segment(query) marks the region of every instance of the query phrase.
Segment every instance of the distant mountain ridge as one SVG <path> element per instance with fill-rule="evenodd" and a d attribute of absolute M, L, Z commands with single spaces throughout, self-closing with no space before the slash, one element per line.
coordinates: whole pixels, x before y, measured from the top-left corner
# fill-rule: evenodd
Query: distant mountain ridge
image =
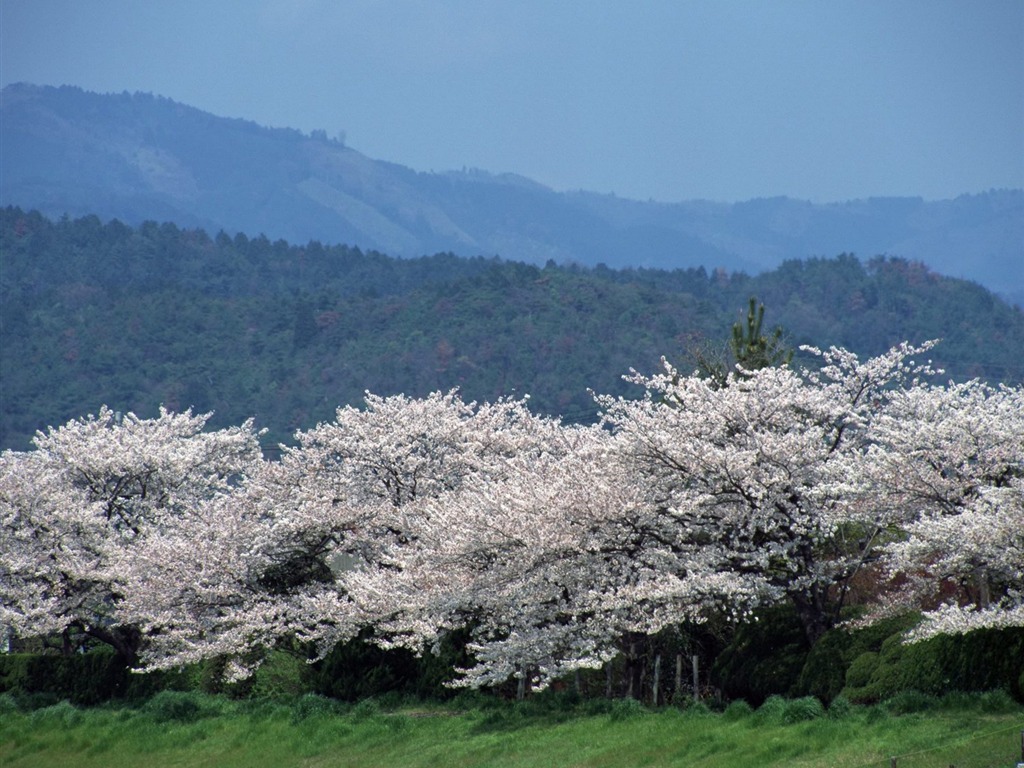
<path fill-rule="evenodd" d="M 644 202 L 585 192 L 559 193 L 521 176 L 476 171 L 424 173 L 367 157 L 317 131 L 311 136 L 292 129 L 269 129 L 248 121 L 218 117 L 164 98 L 145 94 L 93 94 L 77 88 L 15 84 L 0 91 L 0 204 L 35 208 L 50 216 L 94 214 L 134 225 L 150 219 L 213 231 L 260 233 L 294 242 L 344 243 L 397 256 L 450 252 L 465 256 L 484 255 L 541 264 L 548 261 L 664 268 L 707 267 L 759 274 L 788 260 L 850 252 L 865 258 L 882 253 L 924 263 L 940 273 L 977 281 L 1011 301 L 1024 305 L 1024 190 L 996 190 L 939 202 L 912 198 L 879 198 L 821 205 L 782 197 L 729 204 L 698 201 L 675 203 Z"/>

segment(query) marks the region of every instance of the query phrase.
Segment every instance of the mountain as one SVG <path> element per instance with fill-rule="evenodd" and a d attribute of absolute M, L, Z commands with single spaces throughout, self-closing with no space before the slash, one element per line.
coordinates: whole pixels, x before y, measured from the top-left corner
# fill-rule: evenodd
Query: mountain
<path fill-rule="evenodd" d="M 0 92 L 0 204 L 37 209 L 50 216 L 92 214 L 133 224 L 153 219 L 215 231 L 258 233 L 295 242 L 345 243 L 404 257 L 440 252 L 501 257 L 536 264 L 548 262 L 675 269 L 700 266 L 757 274 L 789 260 L 854 252 L 864 257 L 885 254 L 923 263 L 941 273 L 979 282 L 1011 301 L 1024 304 L 1024 190 L 997 190 L 937 202 L 913 198 L 879 198 L 821 205 L 782 197 L 729 204 L 698 201 L 675 203 L 643 202 L 585 192 L 559 193 L 521 176 L 476 171 L 424 173 L 367 157 L 318 131 L 309 136 L 292 129 L 268 129 L 244 120 L 221 118 L 149 93 L 96 95 L 76 88 L 15 84 Z"/>

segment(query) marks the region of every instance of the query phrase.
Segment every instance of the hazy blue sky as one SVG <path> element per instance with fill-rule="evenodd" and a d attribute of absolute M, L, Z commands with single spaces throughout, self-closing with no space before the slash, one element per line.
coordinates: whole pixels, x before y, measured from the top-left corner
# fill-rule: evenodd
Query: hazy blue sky
<path fill-rule="evenodd" d="M 932 200 L 997 187 L 1024 187 L 1024 0 L 776 0 L 478 1 L 474 0 L 0 0 L 0 81 L 76 85 L 99 92 L 148 91 L 221 115 L 246 118 L 267 125 L 346 132 L 348 145 L 368 155 L 427 171 L 471 167 L 522 174 L 561 190 L 582 189 L 666 202 L 697 198 L 732 201 L 776 194 L 828 202 L 875 195 L 919 195 Z"/>

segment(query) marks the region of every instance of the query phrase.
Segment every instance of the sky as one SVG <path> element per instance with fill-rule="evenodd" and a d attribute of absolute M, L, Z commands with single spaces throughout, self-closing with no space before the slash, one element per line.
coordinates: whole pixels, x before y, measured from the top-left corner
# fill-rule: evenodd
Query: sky
<path fill-rule="evenodd" d="M 698 199 L 728 202 L 783 195 L 820 203 L 876 196 L 919 196 L 933 201 L 996 188 L 1024 188 L 1024 0 L 620 0 L 0 0 L 0 84 L 74 85 L 95 92 L 141 91 L 158 94 L 221 116 L 244 118 L 268 126 L 324 131 L 366 155 L 424 171 L 473 169 L 521 174 L 558 190 L 582 190 L 669 202 Z"/>

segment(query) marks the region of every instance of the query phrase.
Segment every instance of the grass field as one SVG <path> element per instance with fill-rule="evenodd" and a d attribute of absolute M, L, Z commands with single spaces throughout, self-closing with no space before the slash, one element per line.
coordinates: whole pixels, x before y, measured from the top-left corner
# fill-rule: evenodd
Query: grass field
<path fill-rule="evenodd" d="M 441 706 L 383 708 L 371 701 L 351 707 L 310 696 L 290 703 L 236 702 L 194 694 L 163 693 L 141 707 L 105 707 L 80 711 L 65 702 L 29 712 L 17 708 L 10 697 L 0 697 L 0 766 L 22 767 L 133 768 L 140 766 L 280 767 L 483 766 L 657 766 L 830 768 L 889 767 L 895 755 L 898 768 L 998 768 L 1015 766 L 1021 755 L 1024 709 L 1002 694 L 950 697 L 941 701 L 912 697 L 873 707 L 848 707 L 825 712 L 815 700 L 784 701 L 773 698 L 755 712 L 741 702 L 716 715 L 703 709 L 648 711 L 627 701 L 575 705 L 494 703 L 463 708 Z"/>

